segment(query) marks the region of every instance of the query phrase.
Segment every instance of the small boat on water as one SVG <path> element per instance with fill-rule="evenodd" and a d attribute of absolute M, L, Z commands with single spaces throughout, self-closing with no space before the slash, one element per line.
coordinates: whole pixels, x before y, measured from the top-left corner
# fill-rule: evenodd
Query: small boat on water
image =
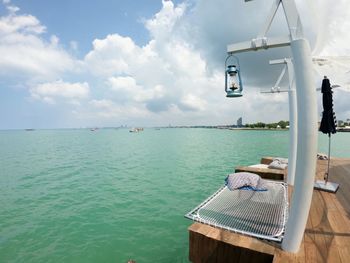
<path fill-rule="evenodd" d="M 130 132 L 139 132 L 145 130 L 142 128 L 133 128 L 128 131 Z"/>
<path fill-rule="evenodd" d="M 90 131 L 97 131 L 98 130 L 97 126 L 96 128 L 91 128 Z"/>

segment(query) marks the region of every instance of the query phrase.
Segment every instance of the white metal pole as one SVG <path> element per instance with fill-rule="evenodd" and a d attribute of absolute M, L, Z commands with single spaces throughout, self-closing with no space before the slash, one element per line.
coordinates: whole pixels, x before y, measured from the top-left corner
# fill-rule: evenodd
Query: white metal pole
<path fill-rule="evenodd" d="M 325 184 L 327 184 L 329 175 L 330 163 L 330 159 L 331 143 L 331 135 L 332 134 L 328 133 L 329 139 L 328 155 L 328 162 L 327 169 L 327 173 L 324 179 L 325 179 Z"/>
<path fill-rule="evenodd" d="M 291 204 L 290 215 L 286 227 L 285 236 L 282 243 L 282 248 L 287 251 L 296 253 L 299 249 L 304 233 L 310 208 L 312 198 L 316 165 L 317 143 L 317 113 L 316 90 L 314 86 L 311 54 L 309 45 L 307 40 L 302 39 L 291 40 L 291 47 L 295 69 L 296 92 L 298 112 L 297 113 L 297 125 L 298 129 L 297 140 L 298 144 L 297 151 L 295 185 Z"/>
<path fill-rule="evenodd" d="M 289 119 L 290 123 L 289 134 L 289 143 L 288 166 L 288 170 L 287 183 L 293 186 L 295 178 L 295 170 L 297 151 L 297 105 L 295 85 L 294 66 L 290 58 L 286 58 L 284 59 L 276 60 L 272 60 L 268 63 L 273 64 L 286 64 L 281 73 L 274 87 L 278 87 L 285 73 L 286 69 L 288 73 L 289 86 L 288 90 L 289 108 Z"/>
<path fill-rule="evenodd" d="M 295 84 L 295 80 L 294 65 L 290 59 L 285 59 L 287 66 L 288 70 L 289 84 L 289 118 L 290 122 L 289 137 L 289 154 L 288 169 L 287 184 L 294 186 L 295 177 L 297 152 L 297 113 L 298 113 L 296 93 Z"/>
<path fill-rule="evenodd" d="M 297 122 L 297 106 L 296 91 L 294 87 L 293 82 L 288 93 L 289 103 L 289 118 L 290 122 L 289 133 L 289 142 L 288 169 L 287 182 L 288 184 L 293 186 L 294 184 L 295 176 L 295 172 L 297 153 L 297 126 L 296 128 Z M 291 79 L 290 82 L 292 82 Z"/>

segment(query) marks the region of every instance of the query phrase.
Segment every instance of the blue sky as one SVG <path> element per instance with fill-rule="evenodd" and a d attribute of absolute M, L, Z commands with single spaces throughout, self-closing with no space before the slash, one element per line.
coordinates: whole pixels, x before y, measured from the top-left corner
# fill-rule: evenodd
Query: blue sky
<path fill-rule="evenodd" d="M 273 85 L 281 68 L 268 66 L 268 60 L 288 57 L 290 53 L 288 48 L 241 55 L 240 59 L 245 87 L 245 95 L 242 99 L 233 101 L 225 98 L 223 90 L 223 62 L 225 58 L 227 44 L 253 38 L 257 34 L 259 25 L 263 23 L 270 6 L 260 1 L 251 2 L 222 0 L 212 1 L 199 0 L 173 1 L 152 0 L 148 1 L 67 1 L 29 1 L 1 0 L 0 10 L 0 129 L 47 128 L 71 128 L 105 126 L 142 126 L 220 124 L 234 123 L 241 115 L 244 122 L 266 121 L 271 122 L 289 118 L 286 94 L 267 96 L 259 93 L 260 89 L 267 89 Z M 315 56 L 349 56 L 348 34 L 350 5 L 343 0 L 336 6 L 331 6 L 326 0 L 312 1 L 308 5 L 298 0 L 299 11 L 304 18 L 305 35 L 309 38 Z M 350 118 L 349 102 L 349 73 L 348 60 L 318 67 L 319 73 L 316 77 L 315 87 L 326 71 L 334 84 L 345 84 L 335 94 L 336 113 L 339 119 Z M 271 30 L 272 35 L 286 34 L 286 22 L 279 11 Z M 324 24 L 323 11 L 331 14 L 333 19 Z M 313 22 L 308 18 L 315 17 L 315 9 L 319 15 Z M 317 9 L 311 3 L 317 3 Z"/>
<path fill-rule="evenodd" d="M 131 37 L 137 44 L 142 45 L 146 44 L 150 38 L 149 33 L 143 26 L 142 21 L 150 18 L 162 8 L 162 2 L 154 0 L 150 1 L 132 1 L 110 0 L 98 1 L 94 0 L 88 1 L 78 0 L 72 1 L 68 0 L 54 1 L 47 1 L 43 0 L 33 1 L 19 1 L 13 0 L 12 3 L 20 8 L 22 13 L 31 14 L 38 18 L 42 24 L 46 26 L 48 30 L 47 37 L 51 34 L 56 34 L 64 45 L 69 46 L 70 41 L 77 41 L 79 44 L 79 55 L 83 55 L 90 50 L 92 41 L 97 38 L 103 38 L 107 35 L 113 33 Z M 1 14 L 6 13 L 3 5 Z M 172 1 L 175 3 L 179 1 Z"/>

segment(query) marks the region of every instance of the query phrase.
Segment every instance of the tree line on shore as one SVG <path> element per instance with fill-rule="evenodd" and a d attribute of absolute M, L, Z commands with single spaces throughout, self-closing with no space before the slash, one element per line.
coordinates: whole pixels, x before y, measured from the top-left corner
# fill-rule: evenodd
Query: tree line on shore
<path fill-rule="evenodd" d="M 282 120 L 276 123 L 266 123 L 260 122 L 249 124 L 250 123 L 245 124 L 245 127 L 248 128 L 258 128 L 275 129 L 279 128 L 284 129 L 286 129 L 289 125 L 289 121 L 284 121 Z"/>
<path fill-rule="evenodd" d="M 350 126 L 350 121 L 344 121 L 346 122 L 340 121 L 339 121 L 337 125 L 339 128 L 344 128 L 348 126 Z"/>

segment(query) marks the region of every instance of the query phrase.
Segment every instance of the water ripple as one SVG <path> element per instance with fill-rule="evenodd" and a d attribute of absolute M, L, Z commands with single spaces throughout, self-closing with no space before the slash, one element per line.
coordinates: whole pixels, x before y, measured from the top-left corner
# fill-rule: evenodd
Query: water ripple
<path fill-rule="evenodd" d="M 236 165 L 254 163 L 263 155 L 275 155 L 286 156 L 288 135 L 286 132 L 235 132 L 223 130 L 188 129 L 163 129 L 159 131 L 148 129 L 138 134 L 131 134 L 126 130 L 101 130 L 93 133 L 88 130 L 60 130 L 27 132 L 21 131 L 0 132 L 0 202 L 0 262 L 126 262 L 130 257 L 140 262 L 187 262 L 188 244 L 187 228 L 191 222 L 183 218 L 184 214 L 221 186 L 227 173 L 231 172 Z M 347 134 L 331 142 L 338 146 L 340 154 L 350 147 Z M 326 137 L 320 144 L 326 146 Z"/>

